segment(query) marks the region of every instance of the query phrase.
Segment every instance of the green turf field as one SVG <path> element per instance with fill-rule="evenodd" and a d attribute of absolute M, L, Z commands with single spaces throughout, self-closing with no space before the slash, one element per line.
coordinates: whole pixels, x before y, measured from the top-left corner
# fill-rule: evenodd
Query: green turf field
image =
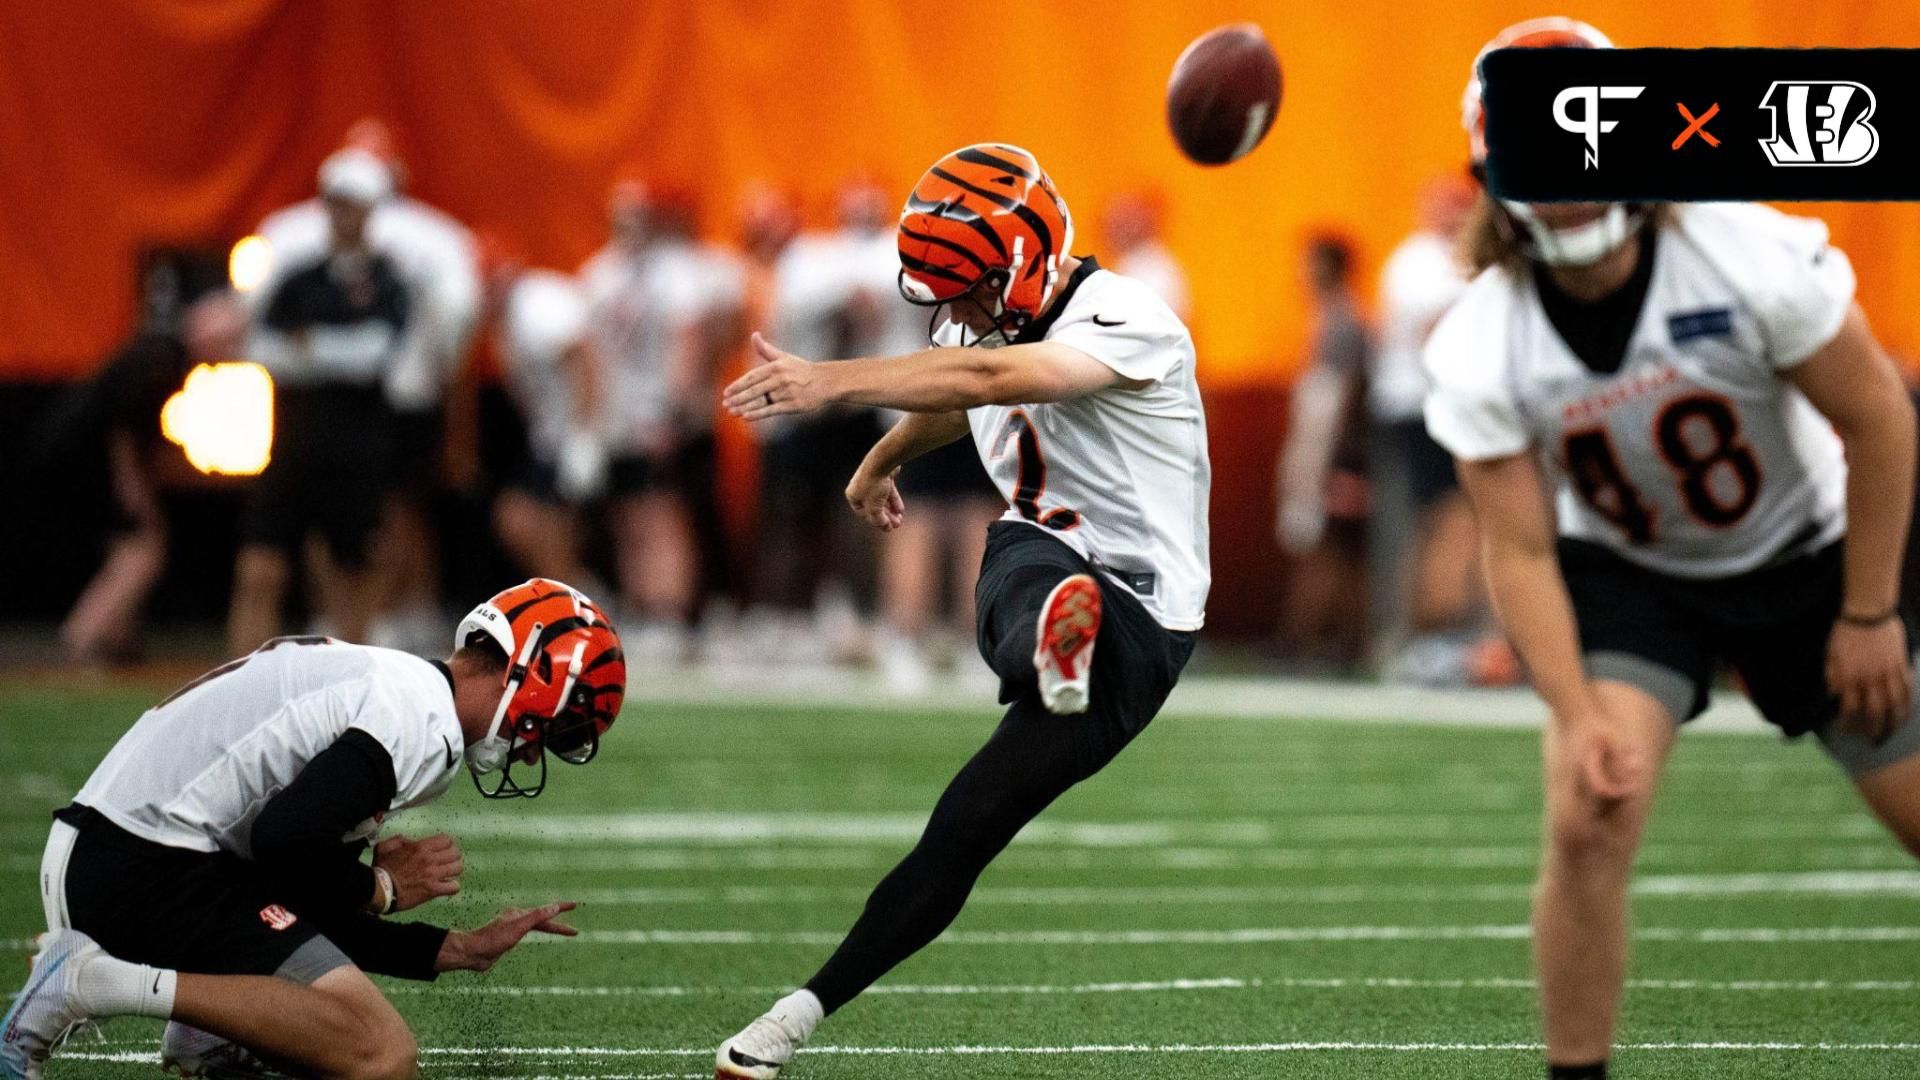
<path fill-rule="evenodd" d="M 1058 803 L 991 869 L 953 931 L 825 1025 L 789 1074 L 796 1080 L 830 1077 L 1534 1077 L 1538 1041 L 1523 933 L 1539 803 L 1534 734 L 1403 725 L 1166 718 L 1112 767 Z M 420 1038 L 428 1077 L 709 1077 L 712 1047 L 813 970 L 857 912 L 868 889 L 907 847 L 940 787 L 992 725 L 991 711 L 835 713 L 646 705 L 629 707 L 598 763 L 559 773 L 541 800 L 491 804 L 457 788 L 448 808 L 395 826 L 409 832 L 445 826 L 464 838 L 469 892 L 431 916 L 471 925 L 499 904 L 577 898 L 581 940 L 523 948 L 488 976 L 449 975 L 434 987 L 389 983 Z M 1618 1064 L 1621 1077 L 1908 1077 L 1920 1072 L 1920 879 L 1814 747 L 1704 732 L 1682 740 L 1641 866 L 1637 951 Z M 14 777 L 0 824 L 6 870 L 0 929 L 10 948 L 40 927 L 34 880 L 48 810 L 67 798 L 149 695 L 127 691 L 55 693 L 0 691 L 0 730 Z M 152 1076 L 157 1024 L 122 1019 L 48 1071 L 53 1080 Z"/>

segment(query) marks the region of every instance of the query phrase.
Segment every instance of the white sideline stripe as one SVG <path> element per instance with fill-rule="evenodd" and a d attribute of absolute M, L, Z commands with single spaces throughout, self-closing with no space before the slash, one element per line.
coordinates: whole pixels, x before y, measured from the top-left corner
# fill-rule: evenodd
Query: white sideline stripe
<path fill-rule="evenodd" d="M 1309 679 L 1244 676 L 1193 676 L 1182 679 L 1161 711 L 1162 717 L 1340 721 L 1425 726 L 1538 729 L 1547 712 L 1536 696 L 1526 689 L 1435 689 Z M 884 712 L 998 712 L 989 695 L 956 680 L 939 680 L 929 693 L 910 695 L 891 694 L 877 676 L 826 669 L 784 669 L 772 687 L 763 669 L 709 667 L 666 672 L 629 686 L 627 701 L 657 704 L 717 704 L 741 707 L 828 708 L 840 713 Z M 1749 733 L 1774 732 L 1740 694 L 1716 693 L 1710 710 L 1688 725 L 1689 729 Z"/>
<path fill-rule="evenodd" d="M 1530 883 L 1448 885 L 1383 885 L 1377 882 L 1321 886 L 989 887 L 976 889 L 969 897 L 969 904 L 1035 906 L 1123 906 L 1161 904 L 1309 904 L 1483 902 L 1525 900 L 1531 895 Z M 1695 875 L 1649 875 L 1633 883 L 1632 892 L 1640 896 L 1683 899 L 1800 894 L 1843 896 L 1920 896 L 1920 870 L 1875 872 L 1831 871 Z M 871 889 L 856 887 L 776 886 L 666 887 L 592 888 L 570 890 L 568 896 L 584 905 L 603 906 L 704 905 L 766 905 L 832 901 L 859 902 L 867 899 Z"/>
<path fill-rule="evenodd" d="M 1296 942 L 1385 941 L 1526 940 L 1531 930 L 1525 923 L 1446 926 L 1372 926 L 1274 927 L 1221 930 L 1029 931 L 951 931 L 934 940 L 934 945 L 961 946 L 1061 945 L 1076 946 L 1131 945 L 1229 945 Z M 1920 926 L 1788 927 L 1713 928 L 1644 927 L 1633 930 L 1635 940 L 1709 944 L 1874 943 L 1920 941 Z M 524 944 L 549 946 L 570 941 L 590 944 L 685 946 L 734 945 L 833 946 L 845 938 L 842 931 L 648 930 L 585 930 L 574 938 L 530 937 Z"/>
<path fill-rule="evenodd" d="M 1425 979 L 1386 977 L 1344 978 L 1251 978 L 1219 977 L 1130 982 L 1067 984 L 950 985 L 876 984 L 863 995 L 932 996 L 1066 996 L 1274 989 L 1285 990 L 1393 989 L 1416 990 L 1533 990 L 1537 983 L 1528 978 Z M 781 995 L 791 989 L 781 986 L 530 986 L 473 984 L 447 987 L 389 987 L 391 993 L 495 997 L 678 998 L 735 995 Z M 1720 993 L 1783 992 L 1911 993 L 1920 988 L 1920 980 L 1737 980 L 1733 981 L 1636 979 L 1627 981 L 1628 990 Z"/>
<path fill-rule="evenodd" d="M 802 1049 L 801 1056 L 1048 1056 L 1114 1054 L 1259 1054 L 1346 1051 L 1371 1052 L 1539 1052 L 1544 1044 L 1529 1042 L 1476 1043 L 1331 1041 L 1229 1044 L 1146 1044 L 896 1046 L 819 1046 Z M 576 1059 L 711 1057 L 713 1048 L 623 1048 L 558 1046 L 554 1047 L 426 1047 L 419 1052 L 429 1058 L 495 1061 L 506 1056 L 542 1062 Z M 1645 1052 L 1920 1052 L 1920 1042 L 1837 1043 L 1833 1042 L 1756 1042 L 1704 1041 L 1618 1044 L 1617 1049 Z M 60 1059 L 125 1063 L 148 1063 L 158 1060 L 153 1051 L 59 1053 Z"/>

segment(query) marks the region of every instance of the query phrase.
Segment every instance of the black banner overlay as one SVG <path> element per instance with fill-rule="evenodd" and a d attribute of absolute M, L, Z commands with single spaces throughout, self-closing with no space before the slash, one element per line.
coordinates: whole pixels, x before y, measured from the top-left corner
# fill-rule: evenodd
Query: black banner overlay
<path fill-rule="evenodd" d="M 1483 61 L 1488 187 L 1498 197 L 1522 201 L 1920 200 L 1920 49 L 1533 49 L 1496 50 Z"/>

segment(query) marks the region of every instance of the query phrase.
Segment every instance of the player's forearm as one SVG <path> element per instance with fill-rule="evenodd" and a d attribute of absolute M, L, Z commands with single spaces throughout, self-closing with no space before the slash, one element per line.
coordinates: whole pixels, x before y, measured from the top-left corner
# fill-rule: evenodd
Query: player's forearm
<path fill-rule="evenodd" d="M 910 461 L 967 435 L 969 428 L 965 411 L 930 413 L 910 413 L 893 426 L 870 450 L 860 468 L 862 473 L 878 477 L 886 476 Z"/>
<path fill-rule="evenodd" d="M 1006 365 L 987 349 L 935 348 L 897 357 L 856 359 L 820 364 L 818 374 L 825 382 L 829 401 L 897 409 L 917 413 L 947 413 L 990 404 Z"/>
<path fill-rule="evenodd" d="M 1483 545 L 1483 560 L 1492 602 L 1501 624 L 1529 674 L 1534 687 L 1548 705 L 1556 722 L 1584 715 L 1592 705 L 1580 651 L 1577 626 L 1552 548 L 1539 549 L 1492 540 Z"/>
<path fill-rule="evenodd" d="M 393 921 L 362 913 L 320 914 L 312 916 L 317 927 L 359 967 L 368 972 L 415 980 L 432 981 L 442 971 L 455 969 L 455 965 L 442 965 L 452 932 L 429 923 Z"/>
<path fill-rule="evenodd" d="M 1905 396 L 1891 397 L 1865 415 L 1853 419 L 1839 431 L 1846 444 L 1849 471 L 1847 487 L 1848 533 L 1845 549 L 1845 587 L 1843 611 L 1854 616 L 1873 617 L 1892 610 L 1897 603 L 1915 482 L 1916 423 L 1913 409 Z"/>

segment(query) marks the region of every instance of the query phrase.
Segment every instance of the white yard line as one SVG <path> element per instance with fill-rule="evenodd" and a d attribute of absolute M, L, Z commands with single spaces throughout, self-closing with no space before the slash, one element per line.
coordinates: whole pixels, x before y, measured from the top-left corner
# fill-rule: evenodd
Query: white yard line
<path fill-rule="evenodd" d="M 616 844 L 764 848 L 790 842 L 905 847 L 918 839 L 927 822 L 924 813 L 867 814 L 683 811 L 656 810 L 521 816 L 473 813 L 421 814 L 421 824 L 444 825 L 474 844 L 496 841 L 564 847 L 601 848 Z M 1447 840 L 1484 836 L 1494 826 L 1509 828 L 1515 839 L 1537 833 L 1537 807 L 1506 809 L 1320 813 L 1219 821 L 1138 820 L 1132 821 L 1036 820 L 1020 832 L 1016 845 L 1101 849 L 1159 848 L 1191 845 L 1260 848 L 1309 840 L 1347 841 L 1385 838 Z M 1822 816 L 1714 823 L 1711 841 L 1865 840 L 1884 837 L 1884 828 L 1850 803 Z M 1710 839 L 1704 830 L 1697 842 Z"/>
<path fill-rule="evenodd" d="M 1526 940 L 1531 932 L 1524 923 L 1440 926 L 1286 926 L 1214 930 L 1151 929 L 1111 931 L 1050 930 L 1034 931 L 949 931 L 932 944 L 947 947 L 1230 945 L 1327 942 Z M 1641 927 L 1632 932 L 1641 941 L 1711 944 L 1883 943 L 1920 941 L 1920 926 L 1834 926 L 1830 927 L 1733 927 L 1711 928 Z M 834 946 L 844 938 L 844 931 L 652 930 L 584 930 L 577 938 L 529 938 L 526 944 L 546 946 L 570 942 L 611 946 Z"/>
<path fill-rule="evenodd" d="M 1085 1044 L 1069 1045 L 819 1046 L 801 1050 L 802 1056 L 889 1057 L 1050 1056 L 1318 1053 L 1322 1052 L 1469 1053 L 1539 1052 L 1544 1045 L 1530 1042 L 1481 1043 L 1455 1042 L 1300 1041 L 1226 1044 Z M 715 1052 L 709 1047 L 649 1048 L 560 1046 L 519 1046 L 515 1047 L 427 1047 L 420 1050 L 430 1066 L 519 1059 L 526 1064 L 577 1060 L 655 1058 L 705 1058 Z M 1617 1049 L 1641 1052 L 1762 1052 L 1853 1053 L 1920 1052 L 1920 1042 L 1765 1042 L 1699 1041 L 1695 1042 L 1651 1042 L 1620 1044 Z M 63 1052 L 60 1059 L 117 1063 L 150 1063 L 158 1058 L 153 1051 Z"/>
<path fill-rule="evenodd" d="M 1436 979 L 1384 977 L 1326 978 L 1296 977 L 1265 978 L 1215 977 L 1147 981 L 1068 984 L 878 984 L 865 991 L 866 996 L 1060 996 L 1162 994 L 1248 990 L 1534 990 L 1536 983 L 1529 978 Z M 463 984 L 448 987 L 394 986 L 389 992 L 412 995 L 452 995 L 490 997 L 625 998 L 684 998 L 738 995 L 780 995 L 791 988 L 778 986 L 522 986 L 491 984 Z M 1682 980 L 1636 979 L 1628 982 L 1628 990 L 1652 992 L 1717 993 L 1911 993 L 1920 989 L 1920 980 Z"/>
<path fill-rule="evenodd" d="M 1166 904 L 1213 905 L 1492 902 L 1526 900 L 1531 894 L 1531 883 L 1385 885 L 1377 882 L 1316 886 L 1150 886 L 984 887 L 973 890 L 968 903 L 989 906 L 1133 906 Z M 1793 895 L 1920 897 L 1920 870 L 1787 872 L 1714 875 L 1645 875 L 1632 884 L 1635 895 L 1667 899 L 1715 899 Z M 588 906 L 762 905 L 864 901 L 871 890 L 861 887 L 777 886 L 664 886 L 615 888 L 596 887 L 568 890 L 567 897 Z"/>

